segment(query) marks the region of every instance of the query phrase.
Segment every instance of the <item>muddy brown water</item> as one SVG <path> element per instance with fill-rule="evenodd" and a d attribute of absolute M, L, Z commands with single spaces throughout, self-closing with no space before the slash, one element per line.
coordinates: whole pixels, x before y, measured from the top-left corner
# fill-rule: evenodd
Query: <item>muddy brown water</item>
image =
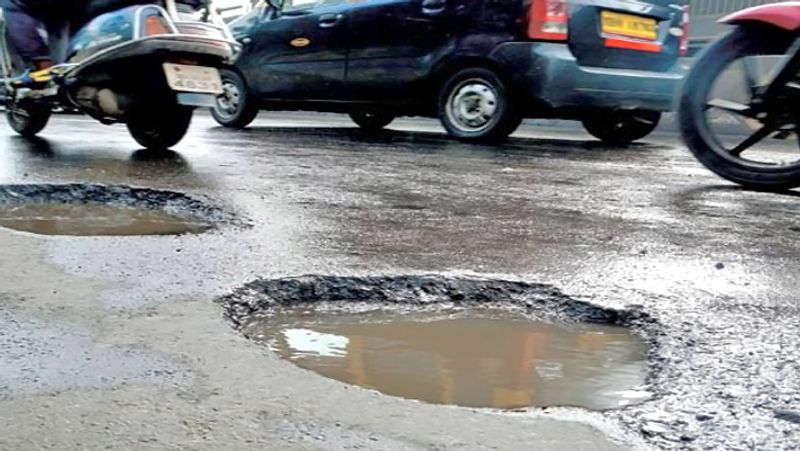
<path fill-rule="evenodd" d="M 645 387 L 647 372 L 647 346 L 643 339 L 625 328 L 582 324 L 554 324 L 531 320 L 521 315 L 504 311 L 484 311 L 479 313 L 407 314 L 387 312 L 335 314 L 296 309 L 287 311 L 248 326 L 245 332 L 268 346 L 281 357 L 301 367 L 333 379 L 377 390 L 386 394 L 433 403 L 504 409 L 531 407 L 571 406 L 597 410 L 616 408 L 640 402 L 650 397 Z"/>
<path fill-rule="evenodd" d="M 203 232 L 211 228 L 210 224 L 183 218 L 161 211 L 152 209 L 119 207 L 101 204 L 83 203 L 66 203 L 62 204 L 12 204 L 0 205 L 0 227 L 43 235 L 94 236 L 165 235 Z"/>

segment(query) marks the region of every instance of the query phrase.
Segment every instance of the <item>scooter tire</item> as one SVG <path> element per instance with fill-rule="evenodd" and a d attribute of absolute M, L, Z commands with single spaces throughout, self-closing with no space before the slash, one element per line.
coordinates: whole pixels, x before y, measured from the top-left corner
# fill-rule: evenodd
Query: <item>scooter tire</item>
<path fill-rule="evenodd" d="M 46 105 L 35 104 L 23 105 L 9 103 L 6 107 L 6 117 L 10 127 L 17 133 L 22 136 L 28 138 L 32 138 L 42 131 L 49 121 L 52 114 L 51 109 Z"/>
<path fill-rule="evenodd" d="M 127 124 L 128 131 L 134 140 L 145 149 L 151 151 L 164 151 L 178 144 L 185 136 L 190 126 L 194 108 L 176 105 L 171 107 L 145 113 L 132 117 Z"/>

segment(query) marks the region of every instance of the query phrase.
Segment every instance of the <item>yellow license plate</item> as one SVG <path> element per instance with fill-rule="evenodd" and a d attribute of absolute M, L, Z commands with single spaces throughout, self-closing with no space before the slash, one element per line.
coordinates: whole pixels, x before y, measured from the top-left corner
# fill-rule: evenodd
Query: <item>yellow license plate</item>
<path fill-rule="evenodd" d="M 163 64 L 168 84 L 174 91 L 185 92 L 215 94 L 223 94 L 221 77 L 218 69 L 211 67 L 194 66 L 168 63 Z"/>
<path fill-rule="evenodd" d="M 651 41 L 657 39 L 657 22 L 655 19 L 609 11 L 602 11 L 601 16 L 601 28 L 603 33 L 637 38 Z"/>

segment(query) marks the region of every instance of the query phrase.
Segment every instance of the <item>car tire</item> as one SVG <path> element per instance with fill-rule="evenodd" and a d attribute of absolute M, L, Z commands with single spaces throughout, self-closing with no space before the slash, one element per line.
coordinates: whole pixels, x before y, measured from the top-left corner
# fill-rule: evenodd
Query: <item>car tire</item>
<path fill-rule="evenodd" d="M 451 76 L 442 84 L 438 94 L 438 115 L 444 127 L 450 135 L 460 140 L 469 142 L 496 143 L 502 142 L 519 127 L 522 119 L 511 99 L 507 84 L 493 71 L 483 68 L 469 68 L 458 71 Z"/>
<path fill-rule="evenodd" d="M 31 138 L 37 135 L 47 124 L 52 114 L 49 105 L 43 104 L 30 103 L 26 105 L 21 105 L 10 103 L 6 104 L 6 114 L 9 125 L 15 132 L 24 137 Z"/>
<path fill-rule="evenodd" d="M 602 112 L 582 120 L 583 125 L 587 132 L 604 143 L 613 146 L 626 146 L 649 135 L 657 126 L 661 117 L 661 113 L 652 111 L 618 111 L 616 112 Z"/>
<path fill-rule="evenodd" d="M 216 122 L 225 127 L 237 129 L 245 128 L 253 122 L 259 113 L 259 108 L 256 101 L 250 93 L 246 83 L 242 76 L 236 72 L 231 70 L 223 69 L 221 75 L 224 93 L 218 97 L 214 107 L 211 109 L 211 113 Z"/>
<path fill-rule="evenodd" d="M 130 118 L 127 127 L 130 134 L 137 143 L 149 151 L 165 151 L 179 143 L 187 133 L 193 116 L 193 108 L 179 105 L 172 105 L 151 110 L 144 111 Z"/>
<path fill-rule="evenodd" d="M 349 115 L 352 120 L 362 129 L 368 132 L 377 132 L 382 130 L 392 122 L 397 116 L 387 113 L 352 112 Z"/>

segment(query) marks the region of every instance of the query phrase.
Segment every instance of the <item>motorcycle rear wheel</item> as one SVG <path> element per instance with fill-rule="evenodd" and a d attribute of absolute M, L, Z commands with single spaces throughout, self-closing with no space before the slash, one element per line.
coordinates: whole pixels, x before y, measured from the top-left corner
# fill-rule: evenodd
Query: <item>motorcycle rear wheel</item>
<path fill-rule="evenodd" d="M 745 103 L 733 103 L 711 97 L 716 84 L 733 64 L 742 61 L 744 78 L 752 94 L 759 85 L 745 58 L 756 56 L 784 56 L 797 36 L 774 28 L 761 25 L 739 26 L 708 48 L 695 63 L 685 80 L 679 107 L 680 126 L 684 140 L 695 157 L 707 168 L 721 177 L 751 189 L 774 191 L 784 190 L 800 186 L 800 160 L 788 163 L 763 162 L 751 157 L 756 150 L 763 150 L 762 141 L 785 129 L 766 125 L 772 120 L 774 112 L 768 111 L 764 117 L 753 108 L 752 98 Z M 719 108 L 744 123 L 748 123 L 757 128 L 748 138 L 740 140 L 739 144 L 730 148 L 724 144 L 720 133 L 715 133 L 709 110 Z M 783 126 L 787 125 L 797 129 L 797 125 L 787 121 Z"/>
<path fill-rule="evenodd" d="M 128 131 L 136 142 L 149 151 L 164 151 L 178 144 L 185 136 L 190 126 L 193 114 L 193 108 L 179 105 L 173 105 L 139 113 L 130 118 L 127 124 Z"/>
<path fill-rule="evenodd" d="M 36 103 L 31 103 L 23 105 L 11 102 L 6 105 L 6 118 L 11 128 L 17 133 L 24 137 L 30 138 L 35 136 L 45 128 L 52 114 L 50 106 Z"/>

